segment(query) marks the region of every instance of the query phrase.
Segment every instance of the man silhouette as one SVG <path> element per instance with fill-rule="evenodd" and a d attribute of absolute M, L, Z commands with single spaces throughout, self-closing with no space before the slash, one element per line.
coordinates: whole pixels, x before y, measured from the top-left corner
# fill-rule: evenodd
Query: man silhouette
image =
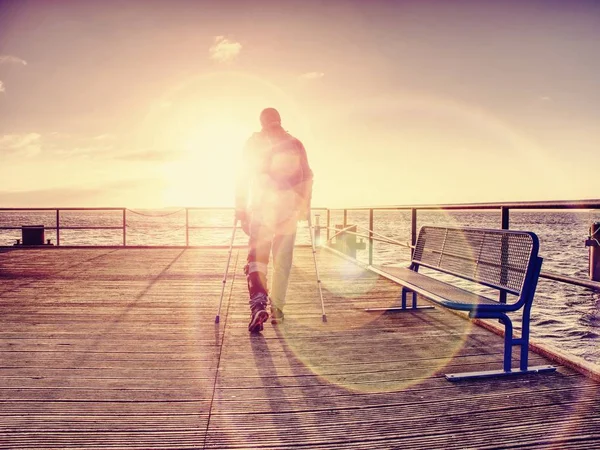
<path fill-rule="evenodd" d="M 283 312 L 292 262 L 298 220 L 305 220 L 309 217 L 313 175 L 308 163 L 306 152 L 302 143 L 283 129 L 279 112 L 273 108 L 266 108 L 260 114 L 261 131 L 252 135 L 247 142 L 238 169 L 236 188 L 236 217 L 249 237 L 249 251 L 244 271 L 247 277 L 251 315 L 248 329 L 251 333 L 260 332 L 269 317 L 267 307 L 271 302 L 271 316 L 273 325 L 283 321 Z M 270 298 L 267 286 L 267 270 L 271 252 L 273 256 L 273 275 Z"/>

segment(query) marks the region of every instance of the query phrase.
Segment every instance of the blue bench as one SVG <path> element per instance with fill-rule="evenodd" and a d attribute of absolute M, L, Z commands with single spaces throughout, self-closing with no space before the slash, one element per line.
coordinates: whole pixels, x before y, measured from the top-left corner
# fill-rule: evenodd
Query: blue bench
<path fill-rule="evenodd" d="M 449 374 L 445 377 L 451 381 L 472 378 L 512 375 L 556 370 L 553 366 L 528 367 L 528 353 L 530 322 L 530 313 L 543 259 L 538 256 L 539 241 L 535 233 L 509 230 L 423 226 L 420 230 L 409 268 L 394 269 L 392 278 L 402 285 L 402 310 L 417 309 L 416 293 L 450 309 L 468 312 L 470 318 L 499 320 L 504 326 L 504 354 L 503 369 L 468 373 Z M 449 283 L 419 272 L 420 267 L 434 272 L 450 275 L 499 291 L 498 301 L 455 285 L 453 277 Z M 513 324 L 508 314 L 522 311 L 522 329 L 520 338 L 513 337 Z M 511 367 L 512 351 L 514 346 L 520 346 L 520 362 L 518 370 Z M 412 308 L 407 308 L 405 296 L 412 292 Z"/>

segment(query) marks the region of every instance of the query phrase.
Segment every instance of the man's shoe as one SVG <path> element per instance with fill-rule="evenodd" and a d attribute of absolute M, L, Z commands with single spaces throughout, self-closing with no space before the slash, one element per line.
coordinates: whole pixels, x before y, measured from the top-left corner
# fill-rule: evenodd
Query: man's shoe
<path fill-rule="evenodd" d="M 263 330 L 263 323 L 267 321 L 269 317 L 269 315 L 266 309 L 268 302 L 268 298 L 266 294 L 259 294 L 250 300 L 251 316 L 250 322 L 248 328 L 249 332 L 254 333 L 259 332 Z"/>
<path fill-rule="evenodd" d="M 284 314 L 282 310 L 276 307 L 272 306 L 271 309 L 271 323 L 275 325 L 278 324 L 283 323 L 284 319 Z"/>

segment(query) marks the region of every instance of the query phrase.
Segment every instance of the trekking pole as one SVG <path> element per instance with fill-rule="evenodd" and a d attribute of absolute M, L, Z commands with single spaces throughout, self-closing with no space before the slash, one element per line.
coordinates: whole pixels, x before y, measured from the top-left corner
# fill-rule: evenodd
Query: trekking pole
<path fill-rule="evenodd" d="M 327 323 L 327 319 L 325 311 L 322 291 L 321 284 L 321 280 L 319 274 L 316 257 L 316 251 L 314 243 L 313 234 L 313 230 L 310 213 L 309 212 L 308 218 L 309 232 L 311 241 L 311 245 L 313 257 L 314 262 L 318 288 L 321 302 L 322 310 L 322 321 Z"/>
<path fill-rule="evenodd" d="M 237 220 L 237 216 L 234 220 L 233 230 L 232 234 L 229 248 L 229 252 L 224 277 L 222 281 L 222 288 L 221 295 L 219 303 L 218 310 L 215 320 L 215 323 L 219 324 L 220 318 L 220 314 L 225 288 L 226 283 L 229 269 L 230 262 L 232 254 L 234 241 L 235 237 L 238 219 Z"/>

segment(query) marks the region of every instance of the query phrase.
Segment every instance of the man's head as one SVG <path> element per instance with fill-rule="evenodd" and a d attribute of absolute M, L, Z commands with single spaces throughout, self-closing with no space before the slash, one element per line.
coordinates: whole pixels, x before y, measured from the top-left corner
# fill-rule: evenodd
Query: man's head
<path fill-rule="evenodd" d="M 274 108 L 266 108 L 261 112 L 260 117 L 260 122 L 263 129 L 268 129 L 272 128 L 281 127 L 281 118 L 279 112 Z"/>

